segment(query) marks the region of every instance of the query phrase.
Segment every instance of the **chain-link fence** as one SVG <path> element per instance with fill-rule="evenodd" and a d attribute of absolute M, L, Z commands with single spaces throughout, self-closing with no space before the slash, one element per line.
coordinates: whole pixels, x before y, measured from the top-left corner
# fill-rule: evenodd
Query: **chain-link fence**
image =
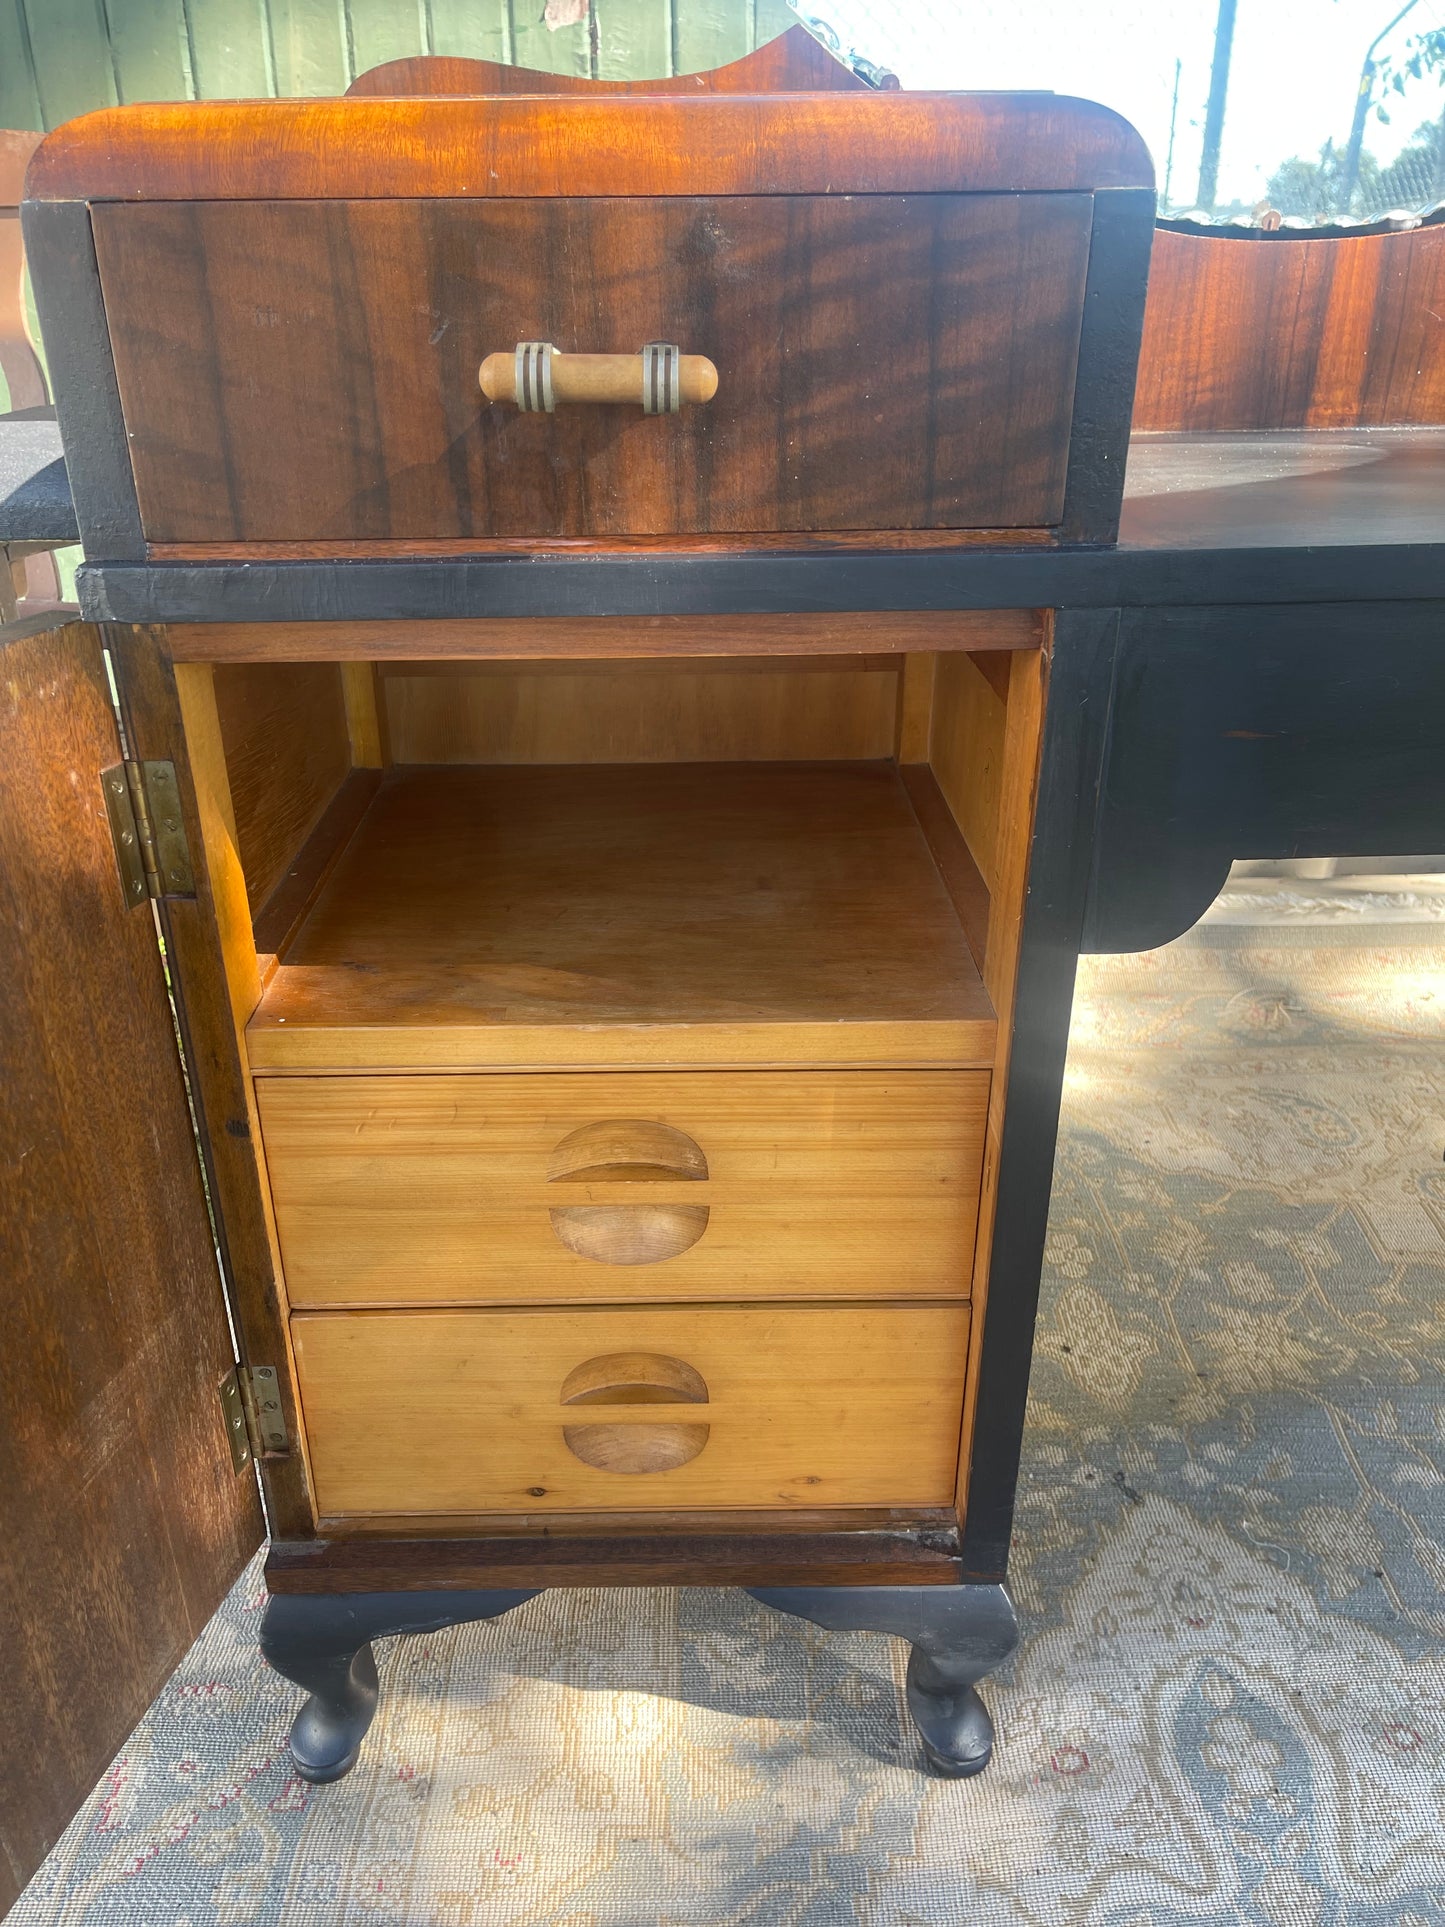
<path fill-rule="evenodd" d="M 1039 87 L 1100 100 L 1137 125 L 1155 156 L 1162 214 L 1223 221 L 1283 220 L 1288 225 L 1368 221 L 1394 211 L 1417 217 L 1445 198 L 1445 0 L 1110 0 L 794 0 L 800 12 L 840 48 L 897 73 L 904 87 L 990 88 Z"/>

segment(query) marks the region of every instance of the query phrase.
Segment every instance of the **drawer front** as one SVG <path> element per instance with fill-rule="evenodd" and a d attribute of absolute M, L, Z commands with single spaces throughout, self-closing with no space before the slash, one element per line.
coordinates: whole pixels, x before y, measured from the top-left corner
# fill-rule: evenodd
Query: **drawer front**
<path fill-rule="evenodd" d="M 317 1504 L 324 1515 L 949 1504 L 956 1478 L 968 1321 L 966 1306 L 867 1306 L 810 1308 L 726 1307 L 585 1311 L 325 1313 L 294 1316 L 292 1327 Z"/>
<path fill-rule="evenodd" d="M 969 1287 L 989 1078 L 986 1072 L 765 1073 L 268 1077 L 255 1080 L 289 1299 L 293 1306 L 764 1297 L 966 1297 Z"/>
<path fill-rule="evenodd" d="M 144 531 L 151 542 L 544 538 L 826 530 L 1000 528 L 1053 525 L 1061 517 L 1092 208 L 1088 193 L 497 200 L 252 201 L 97 205 L 92 220 Z M 482 360 L 526 340 L 550 340 L 561 353 L 631 353 L 658 339 L 715 362 L 719 388 L 710 403 L 647 417 L 636 404 L 560 404 L 552 415 L 484 401 L 477 378 Z"/>

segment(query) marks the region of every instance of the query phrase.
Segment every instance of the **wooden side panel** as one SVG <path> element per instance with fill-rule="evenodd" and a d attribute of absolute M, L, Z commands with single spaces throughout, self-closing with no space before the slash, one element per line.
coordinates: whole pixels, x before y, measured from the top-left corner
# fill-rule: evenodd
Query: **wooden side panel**
<path fill-rule="evenodd" d="M 215 670 L 215 692 L 239 847 L 252 913 L 260 910 L 342 783 L 351 766 L 347 707 L 338 665 L 319 662 L 306 664 L 225 666 Z"/>
<path fill-rule="evenodd" d="M 1340 428 L 1445 423 L 1445 240 L 1445 229 L 1437 226 L 1397 235 L 1255 240 L 1159 232 L 1155 238 L 1133 424 L 1135 429 L 1193 431 Z"/>
<path fill-rule="evenodd" d="M 973 1072 L 354 1077 L 258 1079 L 257 1092 L 290 1302 L 294 1307 L 438 1303 L 613 1302 L 640 1297 L 967 1297 L 989 1076 Z M 612 1161 L 570 1176 L 553 1172 L 558 1150 L 578 1132 L 607 1135 Z M 647 1165 L 647 1145 L 659 1129 L 696 1148 L 698 1169 Z"/>
<path fill-rule="evenodd" d="M 930 762 L 936 779 L 983 878 L 992 894 L 998 878 L 998 850 L 1007 707 L 993 676 L 967 653 L 951 653 L 939 657 L 934 687 Z M 1005 673 L 1012 658 L 1004 658 Z"/>
<path fill-rule="evenodd" d="M 120 754 L 96 631 L 84 625 L 47 632 L 34 626 L 0 633 L 0 1086 L 0 1276 L 0 1633 L 6 1683 L 0 1720 L 0 1909 L 28 1878 L 262 1538 L 254 1480 L 233 1474 L 216 1391 L 232 1355 L 152 916 L 124 908 L 98 777 Z"/>
<path fill-rule="evenodd" d="M 257 961 L 235 838 L 211 669 L 204 665 L 172 667 L 151 631 L 115 626 L 107 630 L 128 740 L 138 758 L 167 758 L 176 764 L 183 823 L 195 861 L 196 895 L 162 900 L 160 917 L 216 1214 L 216 1231 L 228 1277 L 240 1343 L 247 1362 L 277 1366 L 290 1449 L 265 1459 L 262 1469 L 273 1533 L 278 1537 L 308 1537 L 313 1526 L 302 1439 L 289 1368 L 288 1337 L 267 1199 L 259 1166 L 258 1135 L 239 1025 L 256 992 Z"/>
<path fill-rule="evenodd" d="M 953 1490 L 968 1312 L 966 1307 L 718 1307 L 603 1311 L 335 1313 L 297 1315 L 294 1333 L 321 1504 L 326 1513 L 626 1510 L 947 1504 Z M 682 1363 L 703 1380 L 708 1403 L 563 1405 L 563 1383 L 589 1360 L 639 1352 Z M 626 1474 L 583 1462 L 564 1441 L 564 1425 L 612 1419 L 614 1428 L 705 1425 L 708 1436 L 699 1454 L 668 1469 Z"/>
<path fill-rule="evenodd" d="M 1031 527 L 1056 523 L 1062 510 L 1092 199 L 1064 194 L 955 195 L 113 204 L 94 209 L 96 243 L 144 526 L 152 542 L 617 536 L 827 530 Z M 477 370 L 487 354 L 546 338 L 564 351 L 629 349 L 661 337 L 714 360 L 721 382 L 713 402 L 662 418 L 622 405 L 529 413 L 481 398 Z"/>
<path fill-rule="evenodd" d="M 898 669 L 888 658 L 833 662 L 662 665 L 622 661 L 515 669 L 509 665 L 471 666 L 392 665 L 384 677 L 385 709 L 393 756 L 398 763 L 617 763 L 778 760 L 879 760 L 892 754 Z"/>
<path fill-rule="evenodd" d="M 1014 1029 L 1019 951 L 1032 850 L 1051 634 L 1045 651 L 1019 652 L 1011 657 L 1005 735 L 1001 761 L 995 875 L 991 898 L 983 978 L 998 1016 L 998 1038 L 988 1110 L 973 1283 L 977 1333 L 983 1334 L 983 1314 L 987 1299 L 1005 1106 Z M 974 1343 L 969 1360 L 958 1496 L 960 1506 L 965 1505 L 982 1346 Z"/>

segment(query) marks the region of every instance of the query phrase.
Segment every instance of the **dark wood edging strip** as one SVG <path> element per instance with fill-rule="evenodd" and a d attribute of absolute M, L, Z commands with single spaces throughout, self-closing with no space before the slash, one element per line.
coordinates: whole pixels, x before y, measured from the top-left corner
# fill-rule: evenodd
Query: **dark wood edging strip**
<path fill-rule="evenodd" d="M 1115 550 L 986 554 L 807 556 L 714 555 L 634 558 L 495 558 L 461 561 L 189 565 L 99 564 L 82 567 L 77 578 L 82 613 L 91 620 L 144 623 L 444 620 L 472 617 L 705 615 L 895 610 L 1169 606 L 1436 599 L 1445 591 L 1445 554 L 1438 543 L 1175 551 Z"/>

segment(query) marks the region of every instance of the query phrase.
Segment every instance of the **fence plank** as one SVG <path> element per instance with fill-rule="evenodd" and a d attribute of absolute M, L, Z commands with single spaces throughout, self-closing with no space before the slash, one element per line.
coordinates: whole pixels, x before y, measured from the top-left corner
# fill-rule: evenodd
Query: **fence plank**
<path fill-rule="evenodd" d="M 267 0 L 272 42 L 275 52 L 276 90 L 281 96 L 336 96 L 342 94 L 354 76 L 349 68 L 344 21 L 339 0 Z M 234 0 L 220 0 L 221 5 L 234 4 Z"/>
<path fill-rule="evenodd" d="M 515 64 L 535 70 L 587 76 L 590 71 L 589 17 L 586 13 L 576 24 L 552 29 L 545 24 L 545 0 L 509 0 Z M 554 0 L 554 5 L 564 5 L 566 0 Z"/>
<path fill-rule="evenodd" d="M 0 128 L 40 130 L 45 125 L 31 54 L 30 35 L 22 14 L 23 0 L 0 0 Z"/>
<path fill-rule="evenodd" d="M 123 0 L 123 4 L 110 6 L 108 13 L 112 61 L 119 98 L 124 103 L 187 99 L 192 93 L 183 0 Z"/>
<path fill-rule="evenodd" d="M 510 62 L 512 56 L 507 0 L 431 0 L 434 51 L 438 54 Z"/>
<path fill-rule="evenodd" d="M 238 5 L 236 0 L 183 0 L 194 59 L 196 95 L 204 99 L 265 97 L 272 91 L 263 3 Z"/>
<path fill-rule="evenodd" d="M 667 76 L 673 72 L 674 5 L 686 6 L 689 0 L 593 0 L 598 22 L 598 77 L 626 80 Z"/>
<path fill-rule="evenodd" d="M 52 127 L 78 115 L 116 102 L 115 78 L 99 0 L 20 0 L 21 19 L 28 26 L 44 126 Z"/>

